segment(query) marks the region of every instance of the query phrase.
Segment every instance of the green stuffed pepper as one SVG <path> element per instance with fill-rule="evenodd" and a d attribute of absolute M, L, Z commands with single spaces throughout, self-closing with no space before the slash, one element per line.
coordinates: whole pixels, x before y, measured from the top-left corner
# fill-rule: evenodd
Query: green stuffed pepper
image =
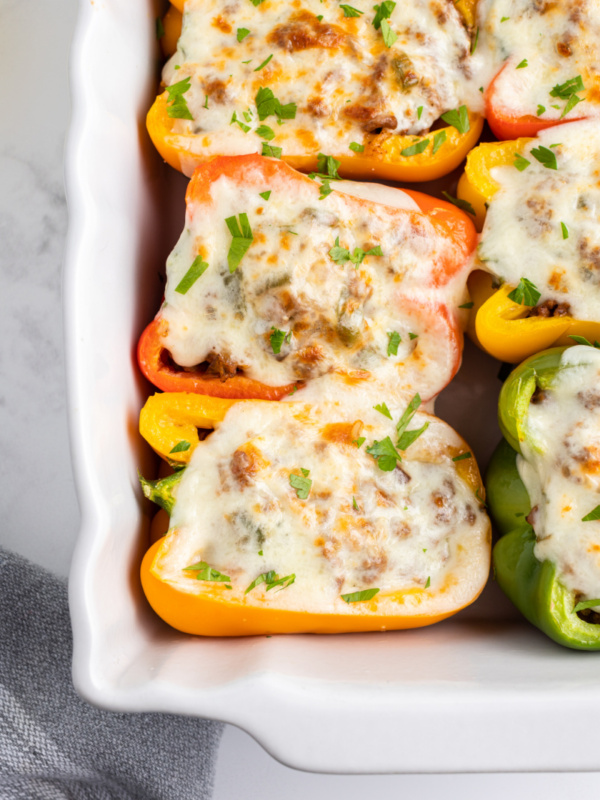
<path fill-rule="evenodd" d="M 504 436 L 491 459 L 487 474 L 487 494 L 490 510 L 501 536 L 494 548 L 493 559 L 496 579 L 502 589 L 528 620 L 558 643 L 573 649 L 600 651 L 600 349 L 586 345 L 551 349 L 530 357 L 512 372 L 502 388 L 499 403 L 499 422 Z"/>

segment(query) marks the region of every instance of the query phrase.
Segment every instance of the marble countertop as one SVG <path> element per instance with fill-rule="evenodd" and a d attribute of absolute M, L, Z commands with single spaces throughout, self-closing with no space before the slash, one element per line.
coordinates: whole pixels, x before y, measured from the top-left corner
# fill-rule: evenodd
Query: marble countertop
<path fill-rule="evenodd" d="M 5 75 L 13 76 L 2 84 L 2 120 L 0 128 L 0 268 L 2 275 L 0 327 L 0 361 L 3 377 L 0 393 L 1 480 L 3 488 L 3 521 L 0 543 L 57 573 L 66 577 L 78 530 L 79 514 L 72 473 L 67 426 L 61 293 L 61 276 L 67 220 L 63 183 L 63 149 L 69 121 L 68 52 L 77 16 L 77 0 L 0 0 L 0 61 Z M 408 792 L 425 799 L 443 794 L 449 798 L 503 798 L 508 792 L 520 796 L 541 791 L 550 800 L 576 793 L 591 797 L 600 773 L 545 775 L 472 775 L 336 776 L 301 773 L 278 764 L 245 733 L 228 725 L 222 742 L 216 777 L 215 800 L 227 800 L 242 793 L 244 800 L 284 795 L 292 800 L 310 795 L 315 799 L 343 796 L 350 800 L 372 795 L 395 797 Z"/>

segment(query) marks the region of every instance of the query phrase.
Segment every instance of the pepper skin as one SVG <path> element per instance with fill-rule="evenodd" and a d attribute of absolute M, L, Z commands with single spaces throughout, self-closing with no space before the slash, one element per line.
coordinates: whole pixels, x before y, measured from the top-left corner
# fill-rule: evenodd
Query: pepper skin
<path fill-rule="evenodd" d="M 499 360 L 511 363 L 519 363 L 530 355 L 552 346 L 574 344 L 571 335 L 583 336 L 593 341 L 600 338 L 600 323 L 576 319 L 569 316 L 551 317 L 527 316 L 531 308 L 513 301 L 507 296 L 516 288 L 508 283 L 496 290 L 493 286 L 493 277 L 477 269 L 468 280 L 474 303 L 468 329 L 474 341 L 483 349 Z M 522 138 L 513 141 L 481 144 L 469 153 L 464 173 L 459 180 L 458 197 L 471 203 L 476 213 L 475 223 L 478 230 L 483 227 L 486 207 L 500 187 L 489 172 L 493 167 L 513 164 L 515 155 L 532 139 Z M 472 283 L 476 288 L 476 298 L 472 289 Z"/>
<path fill-rule="evenodd" d="M 413 628 L 430 625 L 456 613 L 464 606 L 462 602 L 451 608 L 452 600 L 477 554 L 467 547 L 458 548 L 457 561 L 458 576 L 450 572 L 443 584 L 435 590 L 428 588 L 413 588 L 379 595 L 359 603 L 345 603 L 340 599 L 338 611 L 318 613 L 276 608 L 266 600 L 253 600 L 234 588 L 227 588 L 226 582 L 203 582 L 200 592 L 195 574 L 186 572 L 181 579 L 163 578 L 163 564 L 168 562 L 170 544 L 180 533 L 171 527 L 168 535 L 155 542 L 144 556 L 141 567 L 141 580 L 146 597 L 157 614 L 171 626 L 182 632 L 206 636 L 268 635 L 278 633 L 339 633 Z M 140 417 L 140 431 L 163 458 L 171 461 L 170 446 L 181 435 L 190 436 L 186 426 L 211 427 L 224 421 L 232 402 L 204 397 L 166 394 L 150 398 Z M 141 480 L 145 496 L 157 503 L 170 514 L 176 501 L 177 485 L 184 472 L 180 470 L 158 481 Z M 458 461 L 456 471 L 478 497 L 484 499 L 484 489 L 475 460 L 471 458 Z M 463 446 L 449 445 L 451 457 L 468 449 L 463 441 Z M 195 446 L 202 446 L 195 442 L 189 451 L 180 454 L 182 463 L 188 460 Z M 166 426 L 167 434 L 160 430 L 164 423 L 163 414 L 167 417 Z M 179 427 L 179 432 L 168 433 L 172 426 Z M 447 605 L 442 611 L 439 603 Z"/>
<path fill-rule="evenodd" d="M 192 392 L 224 398 L 280 400 L 301 386 L 300 382 L 277 386 L 271 386 L 238 373 L 224 380 L 207 372 L 203 365 L 184 370 L 174 363 L 164 345 L 164 340 L 168 333 L 168 325 L 159 313 L 141 334 L 137 349 L 138 363 L 145 377 L 158 388 L 170 392 Z M 279 160 L 250 155 L 234 157 L 218 157 L 200 166 L 187 187 L 186 202 L 190 213 L 200 213 L 211 205 L 211 187 L 222 175 L 242 185 L 250 185 L 249 181 L 286 180 L 292 194 L 298 182 L 308 183 L 318 197 L 318 183 L 295 171 Z M 465 265 L 476 244 L 476 234 L 473 224 L 464 213 L 448 202 L 412 190 L 403 190 L 419 207 L 421 213 L 427 216 L 432 224 L 453 246 L 432 265 L 430 284 L 432 288 L 444 286 L 456 278 Z M 426 305 L 411 297 L 398 299 L 398 306 L 407 315 L 426 321 L 433 335 L 423 337 L 418 356 L 420 360 L 436 358 L 448 367 L 448 376 L 434 394 L 438 393 L 459 368 L 462 350 L 462 330 L 454 311 L 442 303 L 432 300 Z M 355 206 L 367 202 L 350 196 L 347 201 Z M 360 379 L 348 373 L 347 380 L 352 381 Z M 398 213 L 417 214 L 413 210 Z M 424 400 L 430 399 L 422 393 Z"/>
<path fill-rule="evenodd" d="M 493 550 L 493 562 L 495 578 L 503 591 L 528 620 L 559 644 L 573 649 L 600 650 L 600 626 L 586 622 L 573 612 L 576 602 L 574 593 L 566 589 L 557 578 L 554 564 L 548 561 L 540 562 L 534 555 L 536 536 L 527 518 L 531 511 L 531 505 L 526 488 L 519 475 L 516 460 L 522 442 L 526 439 L 525 424 L 531 398 L 536 388 L 547 388 L 557 373 L 563 348 L 554 348 L 530 358 L 513 371 L 503 386 L 499 401 L 499 423 L 504 436 L 493 454 L 486 475 L 487 500 L 491 515 L 501 535 Z"/>

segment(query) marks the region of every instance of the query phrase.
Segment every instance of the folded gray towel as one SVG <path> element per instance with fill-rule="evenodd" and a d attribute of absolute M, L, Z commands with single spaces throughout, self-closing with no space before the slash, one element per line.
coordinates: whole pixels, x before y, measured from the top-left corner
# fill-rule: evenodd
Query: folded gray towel
<path fill-rule="evenodd" d="M 71 680 L 72 638 L 65 583 L 42 569 L 0 548 L 0 800 L 208 800 L 212 794 L 216 755 L 222 729 L 221 723 L 164 714 L 124 714 L 100 710 L 87 704 L 75 694 Z"/>

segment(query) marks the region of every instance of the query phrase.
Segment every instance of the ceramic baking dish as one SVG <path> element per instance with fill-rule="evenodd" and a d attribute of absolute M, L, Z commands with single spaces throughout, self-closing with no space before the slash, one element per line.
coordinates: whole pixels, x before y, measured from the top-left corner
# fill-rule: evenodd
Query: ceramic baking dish
<path fill-rule="evenodd" d="M 144 117 L 156 89 L 160 61 L 154 33 L 158 9 L 148 0 L 82 0 L 71 62 L 73 109 L 66 170 L 70 223 L 64 283 L 71 442 L 83 521 L 70 574 L 70 599 L 74 636 L 73 674 L 77 691 L 93 704 L 120 711 L 166 711 L 225 720 L 247 730 L 275 757 L 297 768 L 345 773 L 552 770 L 592 770 L 600 768 L 594 724 L 600 713 L 598 662 L 592 654 L 563 650 L 520 619 L 492 582 L 477 603 L 451 620 L 426 629 L 384 634 L 262 637 L 227 640 L 199 639 L 175 632 L 156 618 L 143 597 L 137 571 L 147 540 L 150 509 L 138 488 L 137 469 L 152 475 L 156 460 L 137 434 L 137 415 L 149 389 L 135 367 L 135 341 L 160 302 L 164 261 L 179 232 L 183 219 L 185 180 L 159 161 L 144 130 Z M 499 436 L 495 421 L 498 364 L 469 346 L 462 371 L 438 402 L 437 411 L 466 437 L 483 466 Z"/>

